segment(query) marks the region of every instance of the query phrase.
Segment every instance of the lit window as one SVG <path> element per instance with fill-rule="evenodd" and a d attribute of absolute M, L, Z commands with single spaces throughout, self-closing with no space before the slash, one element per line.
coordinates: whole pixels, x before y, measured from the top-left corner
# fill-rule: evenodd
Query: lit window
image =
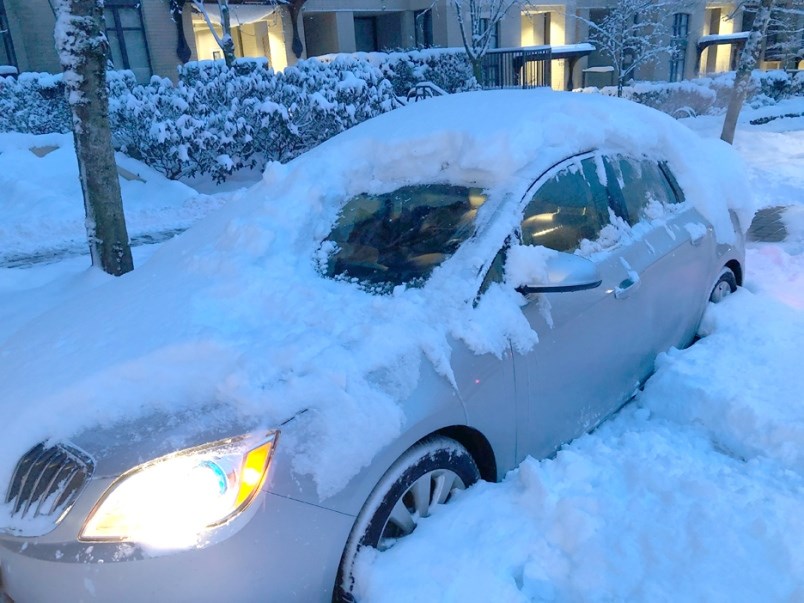
<path fill-rule="evenodd" d="M 106 0 L 104 14 L 106 25 L 106 35 L 109 42 L 112 63 L 116 69 L 128 69 L 133 71 L 138 81 L 145 82 L 152 76 L 150 57 L 142 17 L 139 0 Z"/>

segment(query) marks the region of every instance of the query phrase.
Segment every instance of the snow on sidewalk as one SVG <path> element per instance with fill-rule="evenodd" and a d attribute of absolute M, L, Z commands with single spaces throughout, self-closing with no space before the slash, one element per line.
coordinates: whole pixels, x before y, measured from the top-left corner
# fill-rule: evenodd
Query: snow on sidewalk
<path fill-rule="evenodd" d="M 48 255 L 87 253 L 83 203 L 72 136 L 65 134 L 36 135 L 0 132 L 0 266 L 27 257 L 42 259 Z M 170 180 L 142 163 L 117 152 L 116 158 L 121 175 L 120 180 L 129 235 L 134 239 L 157 233 L 182 230 L 225 202 L 227 197 L 223 195 L 199 195 L 195 190 L 180 182 Z"/>

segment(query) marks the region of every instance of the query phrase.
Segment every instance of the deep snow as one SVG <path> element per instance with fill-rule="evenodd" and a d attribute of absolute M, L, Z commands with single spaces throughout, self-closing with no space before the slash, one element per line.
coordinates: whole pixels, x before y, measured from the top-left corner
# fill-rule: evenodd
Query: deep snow
<path fill-rule="evenodd" d="M 659 371 L 636 400 L 595 432 L 572 443 L 549 461 L 528 460 L 501 484 L 479 484 L 423 522 L 414 534 L 383 554 L 368 554 L 361 565 L 360 583 L 367 601 L 680 601 L 804 601 L 804 522 L 800 510 L 804 489 L 804 407 L 799 393 L 804 381 L 799 348 L 804 334 L 804 212 L 800 206 L 786 212 L 790 235 L 784 244 L 756 244 L 749 249 L 747 287 L 718 307 L 711 307 L 704 324 L 705 337 L 689 350 L 670 352 L 658 360 Z M 0 347 L 18 328 L 110 281 L 109 277 L 85 267 L 86 259 L 74 258 L 59 263 L 25 269 L 0 268 Z M 801 124 L 789 118 L 739 130 L 736 145 L 747 165 L 749 178 L 764 204 L 802 203 L 804 196 Z M 185 201 L 194 195 L 167 184 L 152 191 L 148 199 L 163 199 L 166 211 L 153 210 L 153 230 L 196 218 L 222 201 L 214 198 L 184 214 Z M 80 227 L 80 199 L 64 196 L 63 214 L 55 212 L 37 228 L 45 247 L 66 239 L 60 225 L 77 204 Z M 51 212 L 39 204 L 17 205 L 4 223 L 8 233 Z M 233 221 L 224 244 L 266 244 L 249 236 L 249 226 Z M 225 270 L 230 266 L 209 252 L 200 259 L 205 270 Z M 707 135 L 715 133 L 713 117 L 684 121 Z M 68 191 L 69 169 L 47 186 L 54 191 Z M 15 183 L 29 184 L 41 170 L 16 171 Z M 153 246 L 138 248 L 139 265 L 153 252 Z M 64 317 L 57 312 L 46 319 L 55 324 Z M 787 104 L 801 112 L 804 101 Z M 149 261 L 140 272 L 147 281 Z M 140 310 L 133 304 L 120 312 Z M 214 381 L 220 374 L 204 375 Z"/>

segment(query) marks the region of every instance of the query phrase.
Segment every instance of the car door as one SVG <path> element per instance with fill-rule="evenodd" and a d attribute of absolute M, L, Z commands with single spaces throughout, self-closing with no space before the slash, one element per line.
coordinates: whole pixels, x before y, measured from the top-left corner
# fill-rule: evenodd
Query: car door
<path fill-rule="evenodd" d="M 527 297 L 523 312 L 539 337 L 539 342 L 530 353 L 515 357 L 518 389 L 526 392 L 524 403 L 520 405 L 518 457 L 533 454 L 540 457 L 549 455 L 564 442 L 587 431 L 629 399 L 652 368 L 649 314 L 638 310 L 644 299 L 635 261 L 628 261 L 611 223 L 613 216 L 602 157 L 589 154 L 562 163 L 539 179 L 526 197 L 520 239 L 524 245 L 540 245 L 564 252 L 577 252 L 580 248 L 597 266 L 603 281 L 597 288 L 578 291 L 534 294 Z"/>
<path fill-rule="evenodd" d="M 605 158 L 609 193 L 617 212 L 632 228 L 633 240 L 621 250 L 622 257 L 640 278 L 638 293 L 640 301 L 634 309 L 644 315 L 642 320 L 649 325 L 653 347 L 650 351 L 653 356 L 671 347 L 688 345 L 694 336 L 708 296 L 716 244 L 712 226 L 689 204 L 683 203 L 683 194 L 668 167 L 653 160 L 617 156 Z"/>

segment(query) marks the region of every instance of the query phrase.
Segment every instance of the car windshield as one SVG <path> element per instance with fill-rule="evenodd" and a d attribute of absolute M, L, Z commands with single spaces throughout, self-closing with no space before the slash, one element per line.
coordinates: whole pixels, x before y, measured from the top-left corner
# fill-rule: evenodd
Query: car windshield
<path fill-rule="evenodd" d="M 326 240 L 336 244 L 326 264 L 326 275 L 354 278 L 366 285 L 392 286 L 405 283 L 416 285 L 422 284 L 434 269 L 458 249 L 461 243 L 474 233 L 476 211 L 487 199 L 481 189 L 441 184 L 430 184 L 403 187 L 392 192 L 379 195 L 360 194 L 346 203 L 334 228 Z"/>

